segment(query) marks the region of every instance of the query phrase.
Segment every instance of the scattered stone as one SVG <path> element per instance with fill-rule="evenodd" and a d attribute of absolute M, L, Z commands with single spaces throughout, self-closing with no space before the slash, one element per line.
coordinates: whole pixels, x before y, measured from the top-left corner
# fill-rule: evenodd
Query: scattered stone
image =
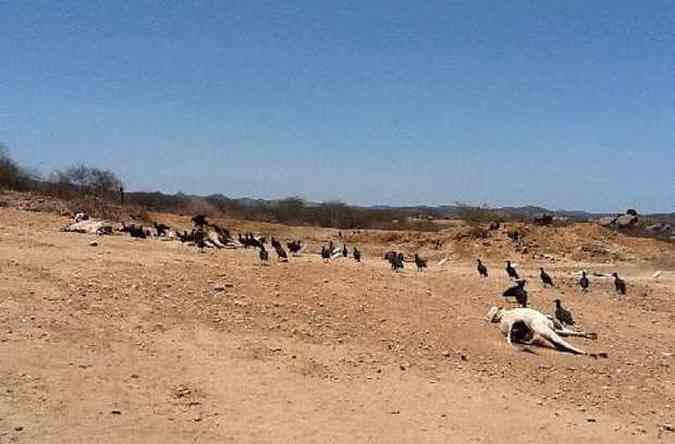
<path fill-rule="evenodd" d="M 15 431 L 20 432 L 24 430 L 24 427 L 22 426 L 18 426 L 14 428 Z"/>
<path fill-rule="evenodd" d="M 390 414 L 395 415 L 399 415 L 400 413 L 400 411 L 398 410 L 393 410 L 395 411 L 391 411 Z"/>
<path fill-rule="evenodd" d="M 675 428 L 672 424 L 668 423 L 666 423 L 661 425 L 662 429 L 669 432 L 675 432 Z"/>
<path fill-rule="evenodd" d="M 98 246 L 98 242 L 96 241 L 91 241 L 89 244 L 89 246 L 96 247 Z"/>
<path fill-rule="evenodd" d="M 113 410 L 112 409 L 111 414 L 116 415 L 121 415 L 122 412 L 119 410 Z"/>
<path fill-rule="evenodd" d="M 450 352 L 446 350 L 447 351 L 443 351 L 442 354 L 444 357 L 448 357 L 452 354 Z"/>
<path fill-rule="evenodd" d="M 595 418 L 591 417 L 587 417 L 586 420 L 587 422 L 591 423 L 595 423 L 598 421 Z"/>

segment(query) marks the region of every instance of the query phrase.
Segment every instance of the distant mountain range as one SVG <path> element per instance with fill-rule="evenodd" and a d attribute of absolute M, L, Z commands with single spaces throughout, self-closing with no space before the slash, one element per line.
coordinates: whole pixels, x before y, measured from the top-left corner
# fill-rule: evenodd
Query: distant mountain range
<path fill-rule="evenodd" d="M 531 218 L 539 214 L 550 214 L 561 217 L 565 217 L 576 220 L 588 220 L 623 213 L 624 209 L 613 213 L 597 213 L 575 210 L 553 210 L 538 206 L 507 206 L 486 209 L 505 216 Z M 412 206 L 392 206 L 388 205 L 354 206 L 354 207 L 378 210 L 389 210 L 402 211 L 414 215 L 424 215 L 436 217 L 458 217 L 466 206 L 459 205 L 446 205 L 430 206 L 426 205 Z M 179 198 L 198 198 L 216 201 L 230 201 L 244 207 L 274 207 L 285 199 L 229 198 L 222 194 L 213 194 L 205 197 L 188 195 L 179 193 L 172 197 Z M 646 214 L 650 219 L 672 223 L 675 222 L 675 212 L 670 213 Z M 303 201 L 305 206 L 312 207 L 321 206 L 322 202 Z M 128 193 L 132 195 L 152 194 L 162 195 L 162 193 Z"/>

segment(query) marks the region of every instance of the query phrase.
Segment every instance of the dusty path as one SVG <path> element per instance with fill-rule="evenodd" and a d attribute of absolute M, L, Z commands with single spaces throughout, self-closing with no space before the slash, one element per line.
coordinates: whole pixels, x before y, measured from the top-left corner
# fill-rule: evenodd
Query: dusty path
<path fill-rule="evenodd" d="M 582 347 L 610 353 L 607 360 L 591 360 L 539 349 L 536 355 L 517 352 L 507 346 L 494 328 L 480 320 L 506 283 L 493 262 L 494 276 L 480 283 L 471 263 L 451 262 L 423 273 L 392 274 L 379 259 L 368 257 L 363 265 L 344 259 L 325 265 L 316 257 L 291 258 L 291 263 L 259 267 L 252 251 L 210 251 L 204 254 L 174 242 L 138 241 L 119 236 L 99 238 L 57 232 L 66 218 L 0 208 L 0 442 L 395 442 L 673 442 L 675 435 L 661 425 L 674 423 L 675 387 L 674 356 L 673 270 L 665 270 L 659 280 L 650 279 L 654 270 L 646 263 L 616 265 L 632 284 L 628 298 L 619 301 L 609 292 L 611 282 L 594 281 L 592 294 L 581 296 L 568 282 L 558 290 L 544 290 L 532 278 L 531 297 L 534 306 L 548 310 L 553 299 L 561 294 L 584 327 L 601 335 L 597 342 L 574 341 Z M 553 278 L 568 279 L 576 264 L 561 263 L 552 268 Z M 523 272 L 536 277 L 536 264 L 524 263 Z"/>

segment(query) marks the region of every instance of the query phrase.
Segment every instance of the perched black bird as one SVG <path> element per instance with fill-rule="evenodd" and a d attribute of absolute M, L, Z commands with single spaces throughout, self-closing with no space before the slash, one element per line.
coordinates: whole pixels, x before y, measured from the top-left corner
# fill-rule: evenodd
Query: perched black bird
<path fill-rule="evenodd" d="M 278 241 L 274 244 L 274 248 L 278 256 L 279 260 L 284 261 L 288 261 L 288 257 L 286 252 Z"/>
<path fill-rule="evenodd" d="M 392 262 L 392 267 L 395 272 L 398 272 L 399 269 L 403 269 L 404 267 L 404 257 L 403 253 L 398 253 L 394 258 Z"/>
<path fill-rule="evenodd" d="M 611 275 L 615 278 L 615 289 L 619 294 L 624 295 L 626 294 L 626 285 L 625 281 L 618 276 L 618 272 L 617 274 L 616 272 Z"/>
<path fill-rule="evenodd" d="M 346 246 L 346 244 L 343 244 L 342 254 L 344 258 L 348 257 L 348 250 Z"/>
<path fill-rule="evenodd" d="M 276 249 L 280 247 L 281 247 L 281 243 L 273 237 L 271 237 L 271 243 L 272 247 Z"/>
<path fill-rule="evenodd" d="M 519 276 L 516 270 L 512 267 L 511 262 L 512 261 L 506 261 L 506 269 L 505 269 L 507 273 L 510 278 L 518 280 Z"/>
<path fill-rule="evenodd" d="M 322 246 L 321 249 L 321 256 L 324 261 L 330 260 L 331 254 L 330 256 L 330 251 L 324 246 Z"/>
<path fill-rule="evenodd" d="M 543 267 L 540 267 L 540 276 L 545 288 L 546 285 L 555 286 L 549 274 L 544 271 Z"/>
<path fill-rule="evenodd" d="M 477 264 L 478 262 L 477 269 L 478 271 L 480 276 L 483 277 L 488 277 L 488 271 L 486 266 L 482 263 L 480 259 L 477 259 Z"/>
<path fill-rule="evenodd" d="M 170 227 L 164 224 L 159 224 L 156 222 L 154 222 L 154 226 L 156 230 L 157 234 L 158 237 L 162 237 L 167 235 L 167 231 L 170 230 Z"/>
<path fill-rule="evenodd" d="M 299 241 L 292 241 L 287 243 L 288 250 L 292 253 L 290 254 L 297 255 L 302 249 L 302 243 Z"/>
<path fill-rule="evenodd" d="M 177 238 L 182 242 L 186 242 L 189 241 L 189 234 L 184 229 L 183 233 L 182 233 L 178 231 L 176 233 Z"/>
<path fill-rule="evenodd" d="M 414 256 L 414 260 L 417 267 L 417 270 L 418 272 L 423 270 L 423 269 L 427 267 L 427 261 L 419 257 L 418 254 L 415 254 Z"/>
<path fill-rule="evenodd" d="M 122 231 L 127 231 L 131 237 L 136 238 L 144 239 L 147 237 L 142 225 L 138 227 L 134 224 L 127 225 L 129 226 L 124 225 Z"/>
<path fill-rule="evenodd" d="M 205 234 L 203 230 L 197 229 L 199 230 L 193 230 L 194 240 L 195 243 L 198 248 L 203 252 L 203 250 L 206 246 L 206 238 Z"/>
<path fill-rule="evenodd" d="M 267 262 L 269 259 L 269 254 L 265 248 L 263 247 L 265 246 L 261 246 L 258 254 L 259 258 L 262 263 L 267 263 Z"/>
<path fill-rule="evenodd" d="M 584 272 L 583 270 L 582 275 L 579 281 L 579 284 L 583 291 L 587 291 L 590 285 L 590 282 L 585 271 Z"/>
<path fill-rule="evenodd" d="M 361 261 L 361 254 L 359 250 L 355 247 L 354 246 L 353 252 L 353 256 L 356 261 L 359 262 Z"/>
<path fill-rule="evenodd" d="M 503 292 L 503 297 L 514 297 L 519 304 L 523 307 L 527 307 L 527 301 L 528 297 L 527 292 L 524 287 L 527 281 L 525 280 L 518 280 L 517 285 L 510 288 Z"/>
<path fill-rule="evenodd" d="M 555 309 L 554 316 L 561 324 L 571 326 L 575 324 L 575 322 L 572 316 L 571 312 L 562 307 L 561 302 L 558 298 L 554 301 L 555 305 Z"/>
<path fill-rule="evenodd" d="M 397 254 L 395 251 L 391 251 L 386 253 L 384 257 L 391 265 L 392 270 L 397 271 L 404 268 L 404 260 L 402 252 Z"/>
<path fill-rule="evenodd" d="M 395 269 L 395 265 L 394 264 L 397 258 L 397 253 L 394 251 L 389 251 L 384 255 L 384 259 L 388 261 L 390 264 L 393 270 Z"/>
<path fill-rule="evenodd" d="M 192 221 L 196 227 L 201 227 L 208 224 L 207 220 L 205 215 L 197 215 L 192 218 Z"/>

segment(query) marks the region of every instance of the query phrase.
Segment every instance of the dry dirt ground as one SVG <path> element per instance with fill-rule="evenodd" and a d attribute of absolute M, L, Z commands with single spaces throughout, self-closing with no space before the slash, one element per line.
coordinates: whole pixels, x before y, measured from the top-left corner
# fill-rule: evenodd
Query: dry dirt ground
<path fill-rule="evenodd" d="M 529 252 L 513 257 L 529 280 L 532 306 L 550 312 L 553 298 L 561 297 L 585 330 L 598 332 L 598 341 L 572 340 L 586 350 L 608 352 L 608 360 L 574 356 L 539 347 L 532 354 L 509 347 L 493 325 L 482 320 L 491 304 L 504 304 L 499 294 L 509 285 L 500 260 L 515 253 L 501 234 L 487 240 L 467 240 L 453 233 L 437 234 L 365 232 L 344 234 L 366 253 L 362 264 L 344 258 L 326 264 L 314 253 L 329 237 L 338 241 L 337 231 L 227 222 L 232 228 L 266 230 L 281 238 L 302 237 L 310 241 L 309 251 L 286 262 L 260 266 L 252 250 L 210 250 L 204 253 L 175 241 L 137 240 L 118 235 L 102 237 L 60 232 L 67 217 L 0 207 L 0 443 L 287 443 L 362 443 L 455 442 L 462 443 L 675 442 L 675 355 L 675 274 L 673 246 L 650 240 L 624 239 L 589 226 L 530 233 L 529 250 L 550 246 L 550 257 L 539 260 Z M 380 256 L 388 248 L 418 249 L 434 259 L 427 271 L 418 274 L 409 263 L 404 272 L 393 274 Z M 613 294 L 611 280 L 593 277 L 592 291 L 584 295 L 574 289 L 574 273 L 581 268 L 603 273 L 618 270 L 629 283 L 629 295 L 619 299 Z M 545 265 L 559 285 L 559 289 L 542 289 L 537 276 L 538 265 Z M 491 270 L 490 279 L 479 281 L 471 255 L 481 253 Z M 594 236 L 589 255 L 575 243 Z M 164 215 L 165 221 L 187 224 L 187 219 Z M 438 236 L 444 236 L 442 246 L 428 247 Z"/>

